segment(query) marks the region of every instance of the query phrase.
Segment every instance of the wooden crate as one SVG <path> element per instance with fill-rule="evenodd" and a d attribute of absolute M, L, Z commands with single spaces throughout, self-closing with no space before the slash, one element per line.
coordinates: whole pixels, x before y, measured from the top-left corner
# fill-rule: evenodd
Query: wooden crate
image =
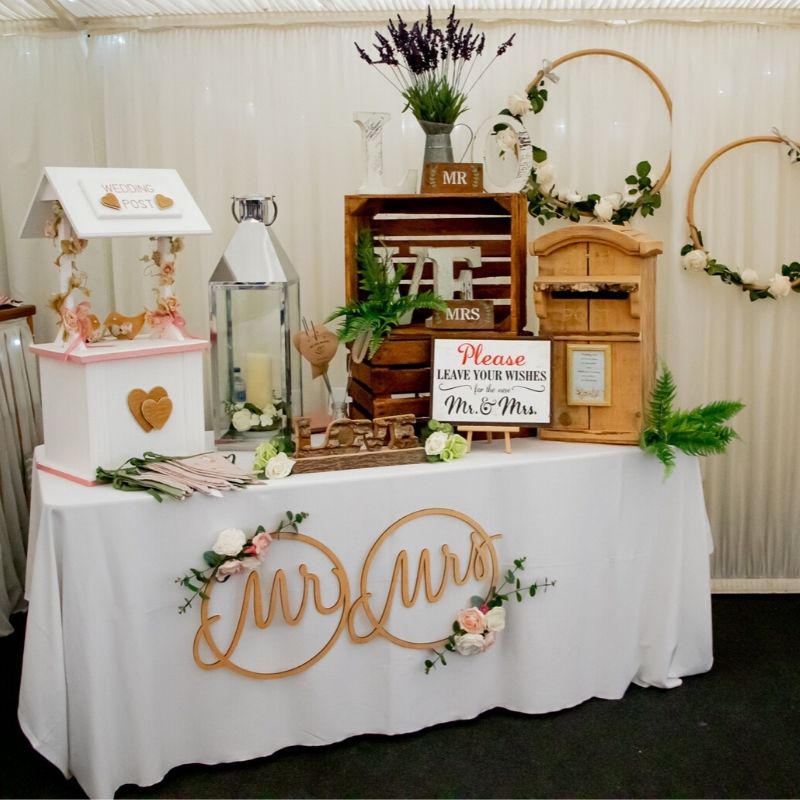
<path fill-rule="evenodd" d="M 636 444 L 640 436 L 644 414 L 655 379 L 655 304 L 656 256 L 663 251 L 661 243 L 633 230 L 615 226 L 575 225 L 545 235 L 531 243 L 531 253 L 539 257 L 539 275 L 534 281 L 534 304 L 540 324 L 540 333 L 553 338 L 553 425 L 539 431 L 540 438 L 547 439 L 628 444 Z M 607 346 L 609 351 L 610 401 L 609 405 L 585 405 L 568 402 L 568 360 L 569 345 Z"/>
<path fill-rule="evenodd" d="M 393 262 L 413 265 L 415 257 L 410 253 L 410 248 L 433 247 L 479 247 L 481 251 L 481 266 L 473 271 L 473 298 L 493 300 L 495 319 L 494 331 L 519 336 L 525 324 L 525 289 L 527 212 L 526 199 L 520 194 L 470 194 L 386 195 L 359 195 L 345 197 L 345 243 L 346 295 L 348 301 L 359 297 L 359 280 L 355 255 L 358 232 L 368 226 L 377 241 L 399 250 Z M 411 335 L 424 333 L 424 320 L 431 312 L 417 312 L 410 325 L 401 327 Z M 428 260 L 423 268 L 420 290 L 431 289 L 433 285 L 433 267 Z M 411 281 L 411 268 L 408 268 L 403 283 L 406 291 Z"/>

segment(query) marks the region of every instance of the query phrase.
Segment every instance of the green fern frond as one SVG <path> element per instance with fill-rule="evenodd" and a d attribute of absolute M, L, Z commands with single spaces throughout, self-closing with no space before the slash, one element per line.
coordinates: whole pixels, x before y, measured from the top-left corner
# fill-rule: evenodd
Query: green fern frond
<path fill-rule="evenodd" d="M 661 430 L 670 417 L 677 390 L 673 377 L 669 369 L 664 366 L 656 381 L 651 397 L 649 409 L 648 426 L 657 430 Z"/>
<path fill-rule="evenodd" d="M 405 315 L 417 310 L 444 310 L 447 306 L 442 298 L 430 291 L 423 292 L 416 295 L 400 295 L 400 287 L 405 275 L 406 267 L 398 264 L 391 276 L 389 258 L 382 259 L 376 254 L 374 240 L 369 227 L 359 231 L 356 248 L 356 258 L 359 270 L 359 287 L 366 297 L 336 308 L 327 318 L 326 323 L 343 317 L 337 333 L 339 340 L 346 343 L 354 340 L 360 336 L 369 336 L 368 356 L 372 357 L 385 339 Z"/>
<path fill-rule="evenodd" d="M 735 430 L 722 424 L 743 409 L 744 405 L 737 401 L 715 401 L 687 411 L 672 410 L 677 388 L 669 370 L 664 366 L 657 379 L 651 398 L 647 422 L 640 439 L 640 446 L 644 451 L 654 454 L 665 467 L 665 477 L 669 476 L 675 465 L 675 451 L 679 450 L 692 456 L 702 456 L 723 453 L 732 440 L 739 438 Z"/>

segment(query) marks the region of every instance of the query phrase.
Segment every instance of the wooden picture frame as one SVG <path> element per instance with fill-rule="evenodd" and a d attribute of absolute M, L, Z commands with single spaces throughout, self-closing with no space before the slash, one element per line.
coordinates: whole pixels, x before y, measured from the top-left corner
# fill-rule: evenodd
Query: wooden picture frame
<path fill-rule="evenodd" d="M 538 427 L 552 424 L 552 340 L 548 337 L 493 338 L 474 336 L 466 338 L 438 338 L 433 341 L 431 377 L 431 419 L 461 425 Z"/>
<path fill-rule="evenodd" d="M 566 404 L 570 406 L 611 406 L 612 369 L 611 344 L 580 344 L 566 343 L 567 363 L 567 393 Z"/>

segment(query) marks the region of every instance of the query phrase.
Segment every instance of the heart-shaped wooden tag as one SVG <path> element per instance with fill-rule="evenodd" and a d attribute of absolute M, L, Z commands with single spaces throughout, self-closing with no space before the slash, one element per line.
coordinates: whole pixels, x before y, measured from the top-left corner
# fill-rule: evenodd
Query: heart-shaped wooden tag
<path fill-rule="evenodd" d="M 130 391 L 127 398 L 129 410 L 140 426 L 145 432 L 149 432 L 154 428 L 162 428 L 172 412 L 172 402 L 168 398 L 167 391 L 160 385 L 147 392 L 138 388 Z M 145 417 L 144 410 L 145 403 L 152 402 L 156 405 L 164 399 L 168 400 L 169 405 L 165 416 L 161 419 L 164 412 L 157 409 Z M 151 419 L 161 420 L 159 425 L 153 423 Z M 153 406 L 148 406 L 149 411 Z"/>
<path fill-rule="evenodd" d="M 159 209 L 165 210 L 173 206 L 174 200 L 167 196 L 163 195 L 159 193 L 155 195 L 155 201 Z"/>
<path fill-rule="evenodd" d="M 157 400 L 153 399 L 146 399 L 142 404 L 141 411 L 144 418 L 154 429 L 161 430 L 171 415 L 173 408 L 173 403 L 169 397 L 163 397 Z"/>
<path fill-rule="evenodd" d="M 120 201 L 114 193 L 109 192 L 102 197 L 100 199 L 101 204 L 106 207 L 116 210 L 120 210 L 121 206 Z"/>
<path fill-rule="evenodd" d="M 328 366 L 338 350 L 339 343 L 337 335 L 325 327 L 315 326 L 309 331 L 299 331 L 293 337 L 293 344 L 300 353 L 312 366 L 312 377 L 315 378 L 327 371 Z"/>

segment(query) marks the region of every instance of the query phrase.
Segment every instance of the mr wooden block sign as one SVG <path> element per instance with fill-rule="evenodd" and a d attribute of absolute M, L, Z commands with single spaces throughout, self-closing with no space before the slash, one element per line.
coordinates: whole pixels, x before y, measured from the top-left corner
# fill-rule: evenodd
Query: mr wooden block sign
<path fill-rule="evenodd" d="M 421 193 L 474 193 L 483 191 L 483 165 L 479 163 L 426 163 L 424 166 L 421 187 Z"/>
<path fill-rule="evenodd" d="M 431 398 L 431 417 L 437 420 L 464 424 L 529 426 L 549 424 L 551 417 L 551 342 L 545 339 L 521 338 L 517 339 L 437 339 L 434 343 Z"/>

